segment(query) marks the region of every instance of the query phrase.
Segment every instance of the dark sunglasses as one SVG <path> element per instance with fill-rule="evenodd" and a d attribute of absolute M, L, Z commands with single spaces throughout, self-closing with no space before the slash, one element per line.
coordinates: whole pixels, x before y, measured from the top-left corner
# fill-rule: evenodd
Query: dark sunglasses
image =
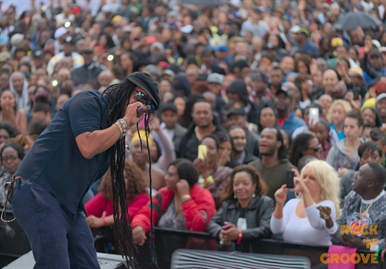
<path fill-rule="evenodd" d="M 310 150 L 314 150 L 312 151 L 317 152 L 321 149 L 322 145 L 320 143 L 319 145 L 313 148 L 307 148 Z"/>

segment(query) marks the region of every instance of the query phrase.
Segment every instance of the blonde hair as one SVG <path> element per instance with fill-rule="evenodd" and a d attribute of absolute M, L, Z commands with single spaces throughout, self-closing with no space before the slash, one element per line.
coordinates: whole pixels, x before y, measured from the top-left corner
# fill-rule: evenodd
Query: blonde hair
<path fill-rule="evenodd" d="M 338 105 L 341 105 L 343 108 L 346 114 L 346 115 L 353 110 L 352 109 L 351 105 L 346 101 L 344 100 L 337 100 L 333 102 L 328 112 L 326 117 L 330 124 L 331 122 L 332 124 L 332 116 L 334 108 Z"/>
<path fill-rule="evenodd" d="M 339 183 L 339 178 L 337 173 L 334 168 L 325 161 L 315 160 L 310 162 L 302 169 L 301 174 L 301 178 L 303 178 L 303 174 L 306 168 L 311 168 L 314 173 L 316 181 L 320 184 L 321 190 L 320 197 L 322 201 L 329 200 L 333 202 L 335 207 L 336 215 L 336 219 L 341 215 L 340 208 L 339 192 L 340 188 Z"/>

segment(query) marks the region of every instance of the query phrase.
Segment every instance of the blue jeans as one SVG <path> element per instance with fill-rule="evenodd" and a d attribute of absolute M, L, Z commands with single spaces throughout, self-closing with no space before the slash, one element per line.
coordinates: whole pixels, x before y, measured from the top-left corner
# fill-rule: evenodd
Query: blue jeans
<path fill-rule="evenodd" d="M 13 195 L 11 199 L 12 206 L 12 210 L 18 222 L 27 235 L 31 246 L 36 263 L 33 269 L 42 268 L 50 268 L 67 269 L 72 268 L 83 269 L 100 269 L 93 242 L 93 236 L 82 212 L 79 211 L 74 215 L 61 205 L 59 201 L 53 196 L 51 192 L 44 187 L 38 184 L 29 182 L 18 178 L 15 182 Z"/>

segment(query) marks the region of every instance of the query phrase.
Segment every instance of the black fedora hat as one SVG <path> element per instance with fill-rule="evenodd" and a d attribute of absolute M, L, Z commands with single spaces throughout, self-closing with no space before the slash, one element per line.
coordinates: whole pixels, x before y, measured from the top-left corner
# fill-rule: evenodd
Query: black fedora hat
<path fill-rule="evenodd" d="M 126 79 L 143 89 L 151 98 L 155 106 L 155 109 L 159 109 L 158 108 L 160 104 L 160 97 L 157 83 L 155 81 L 151 76 L 146 73 L 138 72 L 133 72 L 133 73 L 126 77 Z"/>

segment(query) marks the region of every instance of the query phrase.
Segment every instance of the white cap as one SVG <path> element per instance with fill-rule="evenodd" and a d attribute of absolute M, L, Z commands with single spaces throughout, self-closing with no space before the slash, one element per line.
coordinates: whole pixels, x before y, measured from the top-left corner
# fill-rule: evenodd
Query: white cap
<path fill-rule="evenodd" d="M 65 35 L 68 31 L 65 27 L 62 27 L 58 28 L 55 32 L 54 37 L 55 39 L 59 39 L 61 36 Z"/>
<path fill-rule="evenodd" d="M 224 79 L 224 75 L 223 75 L 216 73 L 212 73 L 208 75 L 207 80 L 208 83 L 216 83 L 222 85 Z"/>
<path fill-rule="evenodd" d="M 16 46 L 26 37 L 22 34 L 18 33 L 16 34 L 15 34 L 11 37 L 10 42 L 11 45 L 14 46 Z"/>
<path fill-rule="evenodd" d="M 182 27 L 181 28 L 180 30 L 184 33 L 191 33 L 194 27 L 191 25 L 187 25 Z"/>
<path fill-rule="evenodd" d="M 297 25 L 296 25 L 294 26 L 290 29 L 291 34 L 292 33 L 297 33 L 301 27 Z"/>
<path fill-rule="evenodd" d="M 385 98 L 386 98 L 386 93 L 382 93 L 376 97 L 376 103 L 377 103 L 381 100 Z"/>
<path fill-rule="evenodd" d="M 378 48 L 376 49 L 380 49 L 381 47 L 381 45 L 379 41 L 374 39 L 370 42 L 376 47 Z"/>

